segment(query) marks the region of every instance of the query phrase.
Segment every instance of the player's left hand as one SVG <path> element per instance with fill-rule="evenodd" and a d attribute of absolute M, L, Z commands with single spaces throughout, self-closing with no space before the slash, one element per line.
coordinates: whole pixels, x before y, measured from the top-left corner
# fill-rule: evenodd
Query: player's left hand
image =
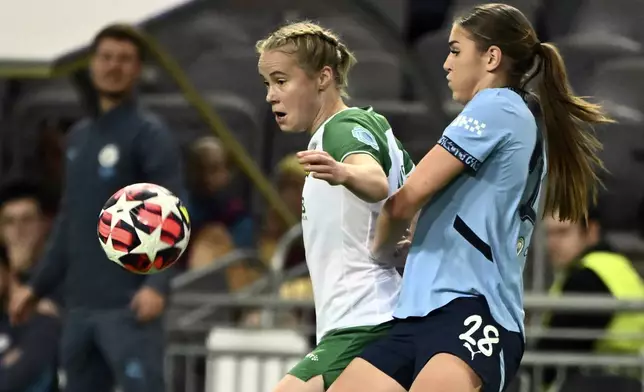
<path fill-rule="evenodd" d="M 300 164 L 303 165 L 305 171 L 311 173 L 312 177 L 318 179 L 326 181 L 332 185 L 340 185 L 345 183 L 348 176 L 346 166 L 342 163 L 338 162 L 325 151 L 313 150 L 308 150 L 297 153 L 297 157 Z"/>
<path fill-rule="evenodd" d="M 161 315 L 165 307 L 165 298 L 161 294 L 151 287 L 144 286 L 136 293 L 131 302 L 130 307 L 135 313 L 138 321 L 143 322 L 147 322 L 155 319 Z"/>
<path fill-rule="evenodd" d="M 388 267 L 394 267 L 401 268 L 405 266 L 408 253 L 411 246 L 411 232 L 408 228 L 402 238 L 396 243 L 396 244 L 394 249 L 370 249 L 370 257 L 376 264 Z"/>

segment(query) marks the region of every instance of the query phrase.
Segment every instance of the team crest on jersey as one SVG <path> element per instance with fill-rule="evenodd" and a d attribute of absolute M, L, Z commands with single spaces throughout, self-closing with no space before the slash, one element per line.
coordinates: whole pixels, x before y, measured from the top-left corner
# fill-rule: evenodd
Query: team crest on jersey
<path fill-rule="evenodd" d="M 379 147 L 375 138 L 371 132 L 364 128 L 360 126 L 355 126 L 352 131 L 352 136 L 359 141 L 373 148 L 374 150 L 379 151 Z"/>
<path fill-rule="evenodd" d="M 521 253 L 523 250 L 525 245 L 525 241 L 524 237 L 519 237 L 518 241 L 516 247 L 517 245 L 516 251 L 517 249 L 517 255 L 521 255 Z"/>
<path fill-rule="evenodd" d="M 101 166 L 105 168 L 110 168 L 114 166 L 118 163 L 120 157 L 120 153 L 118 147 L 114 144 L 108 144 L 102 148 L 99 153 L 98 160 Z"/>

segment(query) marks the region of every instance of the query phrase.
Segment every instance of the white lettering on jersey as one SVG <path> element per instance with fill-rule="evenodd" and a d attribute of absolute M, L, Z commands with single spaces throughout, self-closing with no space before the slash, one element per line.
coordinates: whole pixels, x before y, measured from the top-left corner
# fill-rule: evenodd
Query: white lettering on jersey
<path fill-rule="evenodd" d="M 472 315 L 464 320 L 464 326 L 472 325 L 467 331 L 459 335 L 459 339 L 464 341 L 463 346 L 467 348 L 470 352 L 472 361 L 474 359 L 475 355 L 480 353 L 489 358 L 493 353 L 493 345 L 499 343 L 499 333 L 497 328 L 492 325 L 486 325 L 483 329 L 483 337 L 477 341 L 471 336 L 479 330 L 482 324 L 482 317 L 479 315 Z M 476 347 L 479 351 L 474 351 Z"/>

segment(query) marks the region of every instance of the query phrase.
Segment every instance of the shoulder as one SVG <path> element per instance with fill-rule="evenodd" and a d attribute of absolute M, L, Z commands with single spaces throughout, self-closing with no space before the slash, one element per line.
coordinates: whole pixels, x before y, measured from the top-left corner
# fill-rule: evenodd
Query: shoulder
<path fill-rule="evenodd" d="M 74 137 L 79 134 L 90 129 L 94 122 L 92 118 L 88 117 L 83 117 L 72 125 L 69 129 L 68 132 L 68 137 L 70 138 Z"/>
<path fill-rule="evenodd" d="M 66 146 L 74 146 L 79 143 L 80 143 L 79 138 L 86 134 L 90 131 L 93 124 L 93 119 L 89 117 L 84 117 L 72 125 L 69 129 L 65 137 L 65 142 Z"/>
<path fill-rule="evenodd" d="M 505 89 L 487 89 L 478 93 L 466 106 L 460 115 L 468 115 L 487 120 L 488 123 L 496 125 L 511 126 L 518 122 L 525 121 L 536 122 L 527 105 L 516 93 Z"/>
<path fill-rule="evenodd" d="M 339 127 L 352 127 L 359 126 L 377 134 L 383 134 L 390 127 L 385 117 L 377 113 L 370 107 L 365 108 L 349 108 L 335 115 L 325 126 L 329 128 Z"/>
<path fill-rule="evenodd" d="M 340 113 L 331 119 L 324 127 L 324 136 L 325 141 L 332 139 L 356 140 L 377 150 L 385 139 L 384 131 L 382 125 L 378 123 L 374 115 L 364 110 L 351 108 Z"/>
<path fill-rule="evenodd" d="M 507 89 L 488 89 L 480 92 L 470 101 L 459 115 L 454 120 L 449 127 L 453 129 L 460 128 L 475 134 L 482 139 L 491 138 L 498 140 L 512 141 L 522 143 L 533 144 L 536 136 L 537 125 L 534 117 L 527 105 L 519 95 Z"/>
<path fill-rule="evenodd" d="M 160 132 L 164 133 L 168 131 L 167 125 L 162 119 L 161 117 L 145 108 L 139 108 L 137 111 L 137 120 L 140 126 L 139 128 L 147 132 Z"/>

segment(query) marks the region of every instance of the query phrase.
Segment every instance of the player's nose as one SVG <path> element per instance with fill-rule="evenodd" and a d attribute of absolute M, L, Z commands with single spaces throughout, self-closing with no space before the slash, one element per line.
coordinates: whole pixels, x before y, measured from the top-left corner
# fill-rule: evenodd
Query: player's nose
<path fill-rule="evenodd" d="M 270 104 L 273 104 L 278 102 L 277 96 L 272 87 L 269 87 L 267 90 L 266 98 L 266 102 Z"/>
<path fill-rule="evenodd" d="M 451 65 L 449 59 L 446 59 L 443 65 L 443 69 L 447 72 L 451 72 Z"/>

